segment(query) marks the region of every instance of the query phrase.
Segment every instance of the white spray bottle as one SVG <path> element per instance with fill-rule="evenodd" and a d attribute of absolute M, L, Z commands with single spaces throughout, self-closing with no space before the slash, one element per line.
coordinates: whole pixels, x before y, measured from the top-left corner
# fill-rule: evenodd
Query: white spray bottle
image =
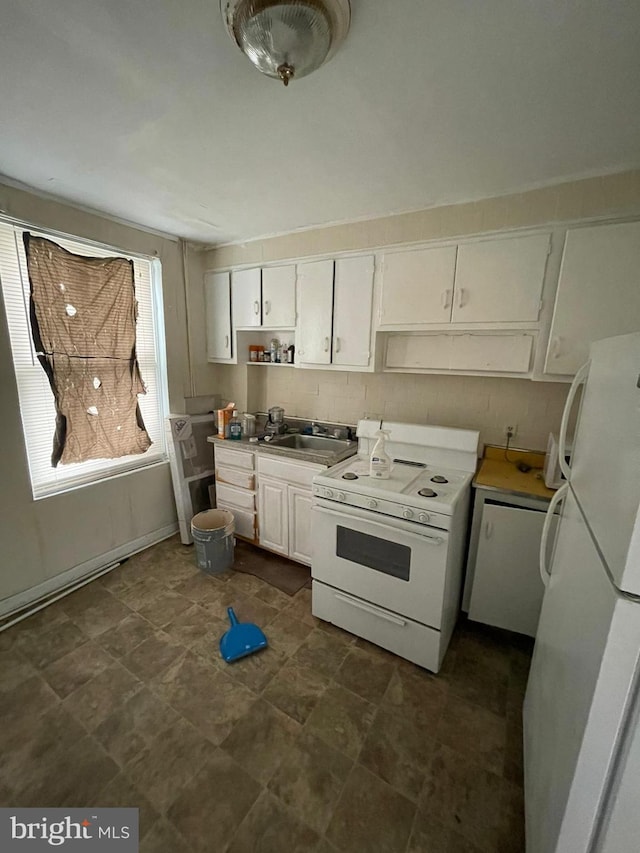
<path fill-rule="evenodd" d="M 385 450 L 385 439 L 390 434 L 388 430 L 379 429 L 375 434 L 378 438 L 370 457 L 370 477 L 376 479 L 389 479 L 391 470 L 391 460 Z"/>

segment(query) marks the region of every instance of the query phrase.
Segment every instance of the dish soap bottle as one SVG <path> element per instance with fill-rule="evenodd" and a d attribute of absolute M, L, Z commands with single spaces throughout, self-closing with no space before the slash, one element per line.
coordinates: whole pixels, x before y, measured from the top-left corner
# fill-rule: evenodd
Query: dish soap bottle
<path fill-rule="evenodd" d="M 389 431 L 380 429 L 375 434 L 378 438 L 370 457 L 370 477 L 377 479 L 389 479 L 391 468 L 391 460 L 385 450 L 385 438 L 389 435 Z"/>
<path fill-rule="evenodd" d="M 242 436 L 242 424 L 238 416 L 238 411 L 234 409 L 232 418 L 229 425 L 229 436 L 230 440 L 241 440 Z"/>

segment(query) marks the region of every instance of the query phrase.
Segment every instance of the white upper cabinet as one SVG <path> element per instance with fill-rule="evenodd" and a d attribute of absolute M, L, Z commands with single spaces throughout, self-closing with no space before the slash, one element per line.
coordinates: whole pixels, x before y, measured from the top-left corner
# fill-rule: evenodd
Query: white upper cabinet
<path fill-rule="evenodd" d="M 371 255 L 341 259 L 335 262 L 335 275 L 333 321 L 333 351 L 332 364 L 344 366 L 368 366 L 370 361 L 371 317 L 373 290 L 374 258 Z"/>
<path fill-rule="evenodd" d="M 382 284 L 380 306 L 380 327 L 437 323 L 446 323 L 450 321 L 456 262 L 456 246 L 386 253 L 381 258 Z"/>
<path fill-rule="evenodd" d="M 387 253 L 382 257 L 382 278 L 379 327 L 412 327 L 436 324 L 454 324 L 525 323 L 533 325 L 538 322 L 546 264 L 550 246 L 550 235 L 546 233 L 519 237 L 499 238 L 426 249 Z"/>
<path fill-rule="evenodd" d="M 547 259 L 550 247 L 549 233 L 526 236 L 495 239 L 459 244 L 458 249 L 451 323 L 523 322 L 537 324 L 541 305 L 541 297 Z"/>
<path fill-rule="evenodd" d="M 233 324 L 235 328 L 254 327 L 261 325 L 261 272 L 260 268 L 233 271 L 231 275 L 231 288 L 233 312 Z"/>
<path fill-rule="evenodd" d="M 297 345 L 298 363 L 323 364 L 331 364 L 334 260 L 324 260 L 298 265 L 298 301 L 299 309 Z"/>
<path fill-rule="evenodd" d="M 239 329 L 256 327 L 269 328 L 294 328 L 296 321 L 295 290 L 296 286 L 296 265 L 279 266 L 233 271 L 231 275 L 231 283 L 234 327 Z"/>
<path fill-rule="evenodd" d="M 334 261 L 320 261 L 298 265 L 298 360 L 300 364 L 332 365 L 336 367 L 366 367 L 370 365 L 371 314 L 373 291 L 374 256 L 358 256 Z"/>
<path fill-rule="evenodd" d="M 572 375 L 588 358 L 590 344 L 599 339 L 640 330 L 640 222 L 602 225 L 571 230 L 567 233 L 544 369 L 545 373 L 555 375 Z"/>
<path fill-rule="evenodd" d="M 230 276 L 228 272 L 221 273 L 206 273 L 204 279 L 205 292 L 207 355 L 208 360 L 231 359 L 232 355 L 230 282 Z"/>
<path fill-rule="evenodd" d="M 265 267 L 262 271 L 262 320 L 263 326 L 271 328 L 294 328 L 296 323 L 296 305 L 295 301 L 296 279 L 296 268 L 294 264 L 281 266 Z"/>

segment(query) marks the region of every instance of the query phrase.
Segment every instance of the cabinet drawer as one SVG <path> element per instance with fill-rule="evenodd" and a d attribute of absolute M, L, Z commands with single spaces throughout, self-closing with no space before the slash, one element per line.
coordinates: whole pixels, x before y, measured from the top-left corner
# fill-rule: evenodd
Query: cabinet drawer
<path fill-rule="evenodd" d="M 306 464 L 302 463 L 295 463 L 280 459 L 271 458 L 266 456 L 258 456 L 258 470 L 259 474 L 272 478 L 285 481 L 289 484 L 311 488 L 312 480 L 315 475 L 321 470 L 325 470 L 325 466 L 310 463 Z"/>
<path fill-rule="evenodd" d="M 219 482 L 217 486 L 217 501 L 219 506 L 221 502 L 249 512 L 255 512 L 255 493 L 243 488 L 238 488 Z"/>
<path fill-rule="evenodd" d="M 235 486 L 241 489 L 253 490 L 255 486 L 255 475 L 253 472 L 224 467 L 217 467 L 215 471 L 216 483 L 221 484 L 219 483 Z"/>
<path fill-rule="evenodd" d="M 384 609 L 319 582 L 314 579 L 312 583 L 312 612 L 314 616 L 336 625 L 434 672 L 438 672 L 440 665 L 440 633 L 435 630 Z"/>
<path fill-rule="evenodd" d="M 235 534 L 241 537 L 254 541 L 256 538 L 256 514 L 243 511 L 232 505 L 224 503 L 218 500 L 218 508 L 230 511 L 234 515 Z"/>
<path fill-rule="evenodd" d="M 253 471 L 255 467 L 254 456 L 252 452 L 230 449 L 216 445 L 215 450 L 215 460 L 217 466 L 222 466 L 239 468 Z"/>

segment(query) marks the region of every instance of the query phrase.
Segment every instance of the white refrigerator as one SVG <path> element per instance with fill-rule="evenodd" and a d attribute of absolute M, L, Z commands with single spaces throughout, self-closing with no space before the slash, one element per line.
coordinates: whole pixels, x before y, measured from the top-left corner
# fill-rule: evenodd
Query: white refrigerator
<path fill-rule="evenodd" d="M 589 362 L 579 372 L 569 393 L 561 430 L 561 442 L 566 444 L 567 422 L 581 386 L 582 396 L 570 462 L 561 457 L 567 482 L 554 497 L 548 518 L 562 501 L 561 517 L 549 566 L 541 559 L 541 570 L 546 587 L 524 706 L 526 853 L 632 853 L 640 848 L 640 332 L 600 341 L 592 345 Z"/>

